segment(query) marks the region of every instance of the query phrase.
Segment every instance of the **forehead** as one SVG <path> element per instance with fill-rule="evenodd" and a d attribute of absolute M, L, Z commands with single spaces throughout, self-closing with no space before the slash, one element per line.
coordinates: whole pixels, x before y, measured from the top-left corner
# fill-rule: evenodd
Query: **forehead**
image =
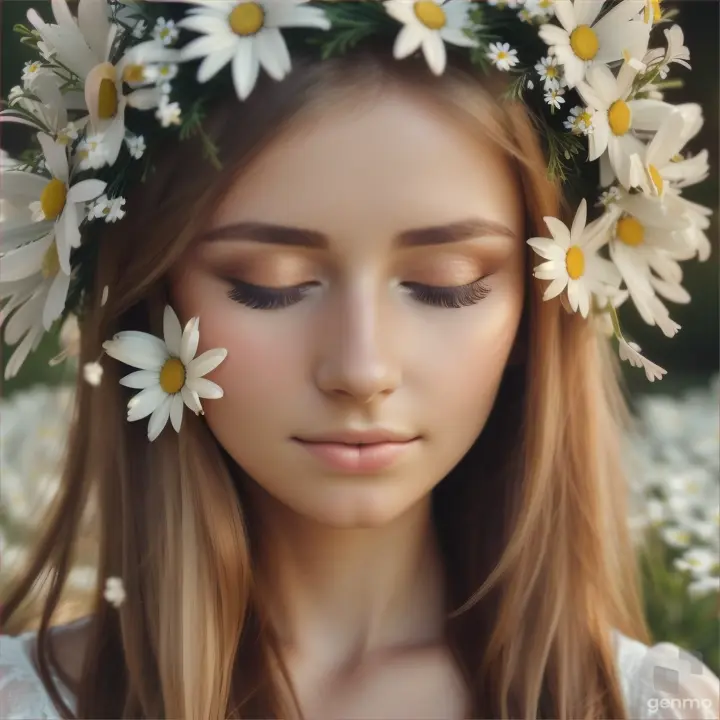
<path fill-rule="evenodd" d="M 318 229 L 332 236 L 347 234 L 352 228 L 383 234 L 411 227 L 452 221 L 477 216 L 505 224 L 520 235 L 519 219 L 522 215 L 522 198 L 512 166 L 504 154 L 483 131 L 482 124 L 461 123 L 422 95 L 399 89 L 385 90 L 363 97 L 348 97 L 331 105 L 325 103 L 303 112 L 265 149 L 234 183 L 215 215 L 213 225 L 217 227 L 243 220 L 269 221 Z"/>

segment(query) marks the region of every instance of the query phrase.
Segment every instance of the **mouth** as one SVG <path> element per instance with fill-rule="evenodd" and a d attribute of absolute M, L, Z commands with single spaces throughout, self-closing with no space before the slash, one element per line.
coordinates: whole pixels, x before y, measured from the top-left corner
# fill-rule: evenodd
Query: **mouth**
<path fill-rule="evenodd" d="M 415 438 L 399 441 L 361 442 L 309 441 L 297 438 L 293 438 L 310 456 L 336 471 L 359 474 L 375 473 L 388 469 L 410 454 L 420 442 L 420 436 Z"/>

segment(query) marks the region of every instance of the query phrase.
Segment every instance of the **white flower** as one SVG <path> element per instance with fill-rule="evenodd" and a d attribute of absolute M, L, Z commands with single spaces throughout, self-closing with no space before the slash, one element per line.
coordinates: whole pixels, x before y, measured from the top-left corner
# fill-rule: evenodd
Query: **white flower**
<path fill-rule="evenodd" d="M 689 63 L 690 59 L 690 54 L 688 49 L 684 44 L 684 37 L 682 29 L 678 25 L 674 25 L 664 31 L 667 41 L 667 48 L 664 50 L 660 48 L 650 49 L 643 58 L 643 63 L 651 70 L 659 69 L 661 79 L 666 79 L 669 72 L 669 64 L 676 63 L 688 69 L 692 69 Z"/>
<path fill-rule="evenodd" d="M 103 373 L 103 369 L 101 365 L 95 361 L 91 363 L 86 363 L 83 367 L 83 376 L 85 381 L 92 386 L 98 386 L 101 384 Z"/>
<path fill-rule="evenodd" d="M 546 91 L 559 89 L 563 80 L 561 70 L 557 62 L 557 58 L 552 56 L 547 56 L 535 65 L 535 69 L 544 83 L 544 88 Z"/>
<path fill-rule="evenodd" d="M 703 597 L 715 593 L 720 592 L 720 576 L 705 576 L 692 581 L 688 586 L 688 593 L 691 597 L 696 598 Z"/>
<path fill-rule="evenodd" d="M 123 218 L 126 213 L 122 208 L 126 201 L 124 197 L 117 197 L 110 200 L 106 195 L 102 195 L 92 205 L 89 210 L 89 217 L 93 219 L 105 219 L 106 223 L 113 223 Z"/>
<path fill-rule="evenodd" d="M 111 577 L 106 580 L 104 592 L 104 599 L 116 608 L 118 608 L 126 601 L 126 594 L 122 579 L 117 577 Z"/>
<path fill-rule="evenodd" d="M 8 101 L 11 106 L 16 100 L 24 95 L 24 90 L 21 86 L 17 85 L 11 88 L 8 95 Z"/>
<path fill-rule="evenodd" d="M 666 370 L 653 363 L 640 354 L 641 349 L 636 343 L 629 343 L 622 338 L 619 342 L 619 355 L 621 360 L 629 362 L 632 366 L 645 369 L 647 379 L 651 382 L 655 380 L 660 380 L 666 374 Z"/>
<path fill-rule="evenodd" d="M 563 89 L 554 89 L 547 92 L 544 96 L 544 100 L 551 108 L 555 109 L 559 109 L 561 104 L 565 102 Z"/>
<path fill-rule="evenodd" d="M 82 123 L 77 124 L 71 121 L 68 125 L 59 130 L 56 138 L 57 142 L 66 145 L 70 145 L 72 141 L 76 140 L 78 138 Z"/>
<path fill-rule="evenodd" d="M 535 21 L 544 20 L 548 20 L 554 13 L 554 0 L 525 0 L 524 9 Z"/>
<path fill-rule="evenodd" d="M 102 135 L 95 134 L 87 136 L 79 143 L 73 156 L 73 160 L 75 165 L 75 169 L 80 172 L 92 169 L 99 169 L 108 164 L 111 148 L 105 143 Z"/>
<path fill-rule="evenodd" d="M 582 199 L 570 229 L 556 217 L 543 218 L 553 238 L 534 237 L 526 242 L 540 255 L 548 261 L 534 268 L 534 276 L 539 279 L 552 281 L 545 291 L 543 299 L 548 300 L 559 295 L 567 288 L 567 297 L 572 311 L 579 311 L 584 318 L 588 316 L 592 294 L 608 295 L 620 286 L 620 275 L 612 263 L 598 256 L 597 252 L 608 240 L 608 227 L 612 219 L 605 216 L 586 226 L 587 214 L 587 202 Z"/>
<path fill-rule="evenodd" d="M 644 153 L 644 144 L 633 134 L 634 130 L 655 131 L 668 114 L 673 110 L 673 106 L 660 101 L 644 99 L 628 100 L 636 70 L 625 62 L 617 78 L 606 66 L 597 65 L 587 70 L 587 82 L 580 82 L 577 86 L 578 92 L 593 111 L 592 121 L 593 131 L 589 136 L 590 160 L 599 159 L 607 150 L 610 167 L 625 188 L 629 189 L 638 185 L 642 179 L 633 174 L 632 155 Z"/>
<path fill-rule="evenodd" d="M 54 142 L 47 134 L 39 133 L 37 137 L 41 145 L 51 178 L 25 172 L 13 171 L 4 173 L 3 193 L 10 203 L 27 205 L 41 221 L 10 229 L 6 232 L 2 241 L 3 249 L 17 247 L 27 241 L 45 236 L 54 230 L 60 266 L 66 275 L 70 274 L 70 249 L 79 247 L 81 238 L 79 227 L 82 220 L 78 206 L 94 199 L 104 192 L 106 183 L 96 179 L 89 179 L 73 184 L 70 176 L 65 144 Z"/>
<path fill-rule="evenodd" d="M 176 77 L 179 69 L 177 63 L 158 63 L 160 64 L 150 65 L 145 69 L 145 78 L 149 81 L 154 82 L 158 85 L 163 85 Z"/>
<path fill-rule="evenodd" d="M 219 386 L 203 377 L 217 367 L 227 357 L 227 349 L 210 350 L 195 358 L 199 341 L 199 318 L 192 318 L 182 331 L 179 320 L 171 307 L 166 306 L 164 316 L 164 341 L 147 333 L 131 331 L 118 333 L 112 340 L 103 343 L 104 351 L 115 359 L 140 369 L 119 381 L 123 386 L 142 390 L 128 402 L 128 420 L 133 422 L 151 415 L 148 431 L 149 440 L 154 441 L 163 430 L 169 418 L 176 432 L 180 431 L 184 405 L 197 414 L 202 412 L 200 398 L 218 399 L 224 395 Z"/>
<path fill-rule="evenodd" d="M 576 106 L 570 109 L 570 116 L 563 123 L 564 127 L 576 135 L 587 135 L 593 132 L 592 116 L 592 112 L 582 106 Z"/>
<path fill-rule="evenodd" d="M 504 71 L 510 70 L 510 68 L 518 63 L 517 50 L 510 48 L 509 43 L 490 43 L 487 56 L 498 69 Z"/>
<path fill-rule="evenodd" d="M 106 305 L 109 295 L 109 286 L 105 285 L 103 289 L 101 296 L 101 300 L 100 304 L 102 308 Z"/>
<path fill-rule="evenodd" d="M 166 20 L 160 17 L 157 21 L 153 30 L 153 37 L 164 45 L 169 47 L 173 45 L 177 40 L 179 36 L 179 31 L 174 21 L 172 20 Z"/>
<path fill-rule="evenodd" d="M 168 128 L 172 125 L 181 125 L 181 108 L 177 102 L 170 102 L 165 98 L 159 105 L 156 111 L 156 117 L 164 128 Z"/>
<path fill-rule="evenodd" d="M 161 95 L 153 88 L 136 89 L 125 96 L 123 88 L 124 82 L 133 87 L 143 83 L 144 67 L 150 63 L 173 61 L 177 56 L 177 52 L 164 47 L 161 43 L 154 41 L 145 42 L 130 48 L 114 66 L 109 60 L 119 26 L 109 20 L 107 3 L 94 0 L 79 0 L 77 22 L 72 15 L 65 0 L 53 0 L 53 11 L 58 25 L 46 24 L 34 10 L 28 11 L 28 18 L 47 45 L 57 53 L 57 60 L 74 72 L 84 84 L 85 101 L 94 133 L 103 135 L 103 142 L 107 148 L 107 161 L 111 166 L 116 161 L 125 133 L 125 110 L 127 106 L 146 110 L 156 107 Z"/>
<path fill-rule="evenodd" d="M 523 0 L 487 0 L 488 5 L 495 6 L 499 8 L 506 8 L 515 9 L 522 4 Z"/>
<path fill-rule="evenodd" d="M 12 106 L 0 113 L 2 121 L 25 125 L 52 135 L 68 125 L 68 96 L 63 95 L 60 90 L 61 79 L 49 71 L 47 74 L 38 75 L 33 82 L 31 93 L 34 97 L 28 96 L 21 88 L 12 88 L 16 92 L 12 98 Z M 82 119 L 75 122 L 78 127 L 82 126 Z"/>
<path fill-rule="evenodd" d="M 680 191 L 671 186 L 666 188 L 663 198 L 663 204 L 667 209 L 668 213 L 677 217 L 683 217 L 687 222 L 685 229 L 676 231 L 691 249 L 691 257 L 696 253 L 699 260 L 704 262 L 710 257 L 712 246 L 704 231 L 710 227 L 710 216 L 714 213 L 711 209 L 690 201 L 680 196 Z M 704 151 L 694 158 L 683 162 L 690 163 L 696 159 L 700 161 L 699 165 L 707 167 L 707 151 Z"/>
<path fill-rule="evenodd" d="M 126 137 L 125 141 L 130 155 L 135 159 L 141 159 L 147 148 L 143 135 L 139 135 Z"/>
<path fill-rule="evenodd" d="M 561 27 L 551 24 L 542 25 L 539 31 L 540 37 L 550 48 L 549 53 L 556 56 L 560 64 L 564 66 L 565 77 L 569 87 L 574 87 L 584 79 L 586 69 L 592 64 L 616 62 L 628 56 L 641 58 L 647 49 L 650 27 L 639 17 L 642 7 L 634 0 L 624 0 L 608 12 L 603 18 L 596 22 L 603 5 L 603 0 L 556 0 L 553 6 Z"/>
<path fill-rule="evenodd" d="M 656 292 L 675 303 L 687 303 L 691 298 L 681 284 L 683 273 L 677 261 L 690 258 L 695 253 L 683 233 L 687 225 L 687 219 L 669 212 L 660 199 L 652 199 L 640 194 L 632 195 L 622 192 L 611 208 L 618 218 L 612 230 L 609 248 L 611 257 L 621 274 L 634 304 L 644 321 L 650 325 L 657 325 L 667 337 L 673 337 L 681 327 L 670 319 L 668 310 L 658 298 Z"/>
<path fill-rule="evenodd" d="M 697 547 L 693 547 L 686 552 L 682 558 L 676 559 L 674 563 L 676 568 L 682 571 L 689 572 L 696 576 L 701 576 L 720 571 L 720 558 L 708 548 Z"/>
<path fill-rule="evenodd" d="M 442 75 L 446 66 L 447 58 L 446 43 L 462 47 L 476 47 L 478 43 L 465 32 L 472 28 L 468 18 L 472 6 L 465 0 L 389 0 L 383 4 L 388 14 L 404 26 L 396 39 L 394 47 L 394 58 L 403 59 L 421 48 L 431 71 L 436 75 Z"/>
<path fill-rule="evenodd" d="M 649 143 L 637 157 L 643 168 L 640 185 L 646 194 L 656 196 L 663 196 L 667 184 L 675 183 L 679 186 L 686 186 L 703 180 L 708 172 L 707 153 L 695 162 L 688 160 L 677 161 L 679 154 L 688 141 L 698 134 L 703 124 L 702 110 L 699 105 L 688 104 L 678 107 L 667 115 L 660 125 L 657 132 Z"/>
<path fill-rule="evenodd" d="M 197 78 L 198 83 L 206 83 L 230 62 L 232 66 L 232 74 L 236 93 L 241 100 L 246 99 L 255 87 L 261 66 L 276 81 L 284 79 L 291 69 L 291 58 L 280 28 L 307 27 L 328 30 L 331 24 L 321 8 L 304 6 L 306 0 L 214 0 L 210 2 L 202 0 L 189 0 L 202 7 L 194 8 L 178 23 L 179 27 L 204 34 L 186 45 L 181 52 L 181 60 L 186 61 L 204 58 L 198 69 Z"/>
<path fill-rule="evenodd" d="M 40 61 L 33 61 L 31 62 L 26 62 L 23 69 L 22 77 L 24 88 L 27 90 L 31 90 L 34 82 L 39 76 L 51 74 L 52 70 L 43 65 Z"/>

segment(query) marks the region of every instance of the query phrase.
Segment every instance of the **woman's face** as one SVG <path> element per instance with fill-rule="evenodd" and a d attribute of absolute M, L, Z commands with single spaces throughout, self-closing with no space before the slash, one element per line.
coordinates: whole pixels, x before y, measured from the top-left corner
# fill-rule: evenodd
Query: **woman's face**
<path fill-rule="evenodd" d="M 480 133 L 475 137 L 421 97 L 395 89 L 364 103 L 340 103 L 304 115 L 260 156 L 232 189 L 207 230 L 172 274 L 173 305 L 183 319 L 200 316 L 201 349 L 227 347 L 228 357 L 212 377 L 225 389 L 224 399 L 205 403 L 207 424 L 224 448 L 257 484 L 282 505 L 315 521 L 337 527 L 373 527 L 392 521 L 429 493 L 469 450 L 486 423 L 515 339 L 523 306 L 524 273 L 523 210 L 521 194 L 507 160 Z"/>

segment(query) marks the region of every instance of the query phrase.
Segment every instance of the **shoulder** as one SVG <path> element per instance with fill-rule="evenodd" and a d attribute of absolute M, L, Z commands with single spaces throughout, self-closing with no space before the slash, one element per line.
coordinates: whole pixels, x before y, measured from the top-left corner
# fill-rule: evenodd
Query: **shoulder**
<path fill-rule="evenodd" d="M 17 636 L 0 635 L 0 695 L 3 720 L 10 720 L 24 718 L 39 718 L 56 720 L 59 715 L 38 673 L 35 663 L 36 632 L 27 632 Z M 80 651 L 86 635 L 87 620 L 82 620 L 68 625 L 51 628 L 51 640 L 58 660 L 72 680 L 78 677 L 81 658 Z M 75 705 L 72 693 L 56 676 L 56 682 L 65 701 L 71 708 Z"/>
<path fill-rule="evenodd" d="M 699 658 L 675 644 L 666 642 L 650 646 L 615 631 L 613 635 L 621 684 L 629 717 L 638 719 L 699 720 L 716 720 L 720 715 L 720 680 Z"/>

